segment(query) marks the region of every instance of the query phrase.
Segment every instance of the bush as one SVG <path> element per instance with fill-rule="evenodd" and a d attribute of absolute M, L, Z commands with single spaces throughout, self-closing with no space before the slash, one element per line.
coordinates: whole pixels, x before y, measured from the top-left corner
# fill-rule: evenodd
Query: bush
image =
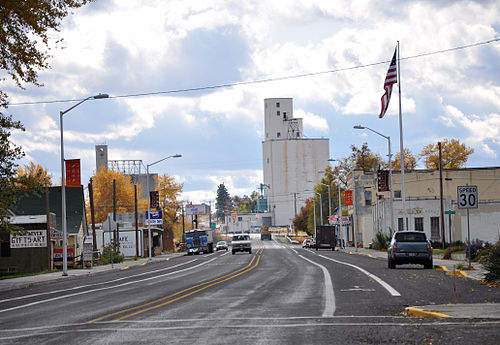
<path fill-rule="evenodd" d="M 124 255 L 120 253 L 119 248 L 119 244 L 114 244 L 113 240 L 113 244 L 115 248 L 114 254 L 113 252 L 112 245 L 110 244 L 104 247 L 103 252 L 102 258 L 104 264 L 108 264 L 111 263 L 111 257 L 113 257 L 113 263 L 120 263 L 124 261 Z"/>
<path fill-rule="evenodd" d="M 391 240 L 391 236 L 389 235 L 387 235 L 381 232 L 377 232 L 375 236 L 375 239 L 373 244 L 373 248 L 377 250 L 387 249 L 388 245 L 388 244 Z"/>
<path fill-rule="evenodd" d="M 443 255 L 443 259 L 447 259 L 447 260 L 451 259 L 451 255 L 452 253 L 465 250 L 465 246 L 461 245 L 457 246 L 453 246 L 448 248 Z"/>
<path fill-rule="evenodd" d="M 469 258 L 469 250 L 470 252 L 470 259 L 472 260 L 476 260 L 480 252 L 491 247 L 491 244 L 478 240 L 476 240 L 468 246 L 465 248 L 466 257 Z"/>
<path fill-rule="evenodd" d="M 485 280 L 489 282 L 500 282 L 500 240 L 496 245 L 491 248 L 491 250 L 490 254 L 488 258 L 488 263 L 484 265 L 486 269 L 488 272 L 485 276 Z"/>

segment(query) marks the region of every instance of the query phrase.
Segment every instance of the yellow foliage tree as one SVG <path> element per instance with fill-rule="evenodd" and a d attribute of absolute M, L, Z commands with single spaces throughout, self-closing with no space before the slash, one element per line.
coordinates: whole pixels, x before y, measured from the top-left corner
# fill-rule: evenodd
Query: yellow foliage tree
<path fill-rule="evenodd" d="M 108 213 L 113 213 L 113 180 L 116 180 L 116 207 L 117 213 L 130 212 L 135 212 L 134 193 L 134 186 L 131 180 L 131 177 L 125 175 L 121 172 L 116 172 L 111 170 L 107 170 L 103 167 L 101 167 L 93 178 L 93 185 L 94 207 L 96 223 L 106 221 Z M 143 211 L 147 208 L 147 200 L 140 200 L 138 210 Z M 138 185 L 138 196 L 140 195 L 140 185 Z M 90 207 L 87 207 L 87 213 L 90 213 Z"/>
<path fill-rule="evenodd" d="M 459 168 L 464 167 L 468 159 L 469 155 L 473 153 L 474 149 L 463 144 L 459 140 L 446 138 L 442 142 L 442 160 L 443 168 Z M 424 163 L 427 169 L 439 169 L 439 148 L 438 144 L 430 144 L 425 146 L 419 156 L 424 158 Z"/>
<path fill-rule="evenodd" d="M 405 170 L 412 170 L 416 168 L 417 162 L 416 158 L 407 147 L 403 149 L 404 155 L 404 166 Z M 399 152 L 394 155 L 392 163 L 392 170 L 400 170 L 401 168 L 401 153 Z"/>
<path fill-rule="evenodd" d="M 48 170 L 37 164 L 31 162 L 22 167 L 18 167 L 16 172 L 16 176 L 17 180 L 24 181 L 23 186 L 25 188 L 31 188 L 37 190 L 46 187 L 52 186 L 52 174 L 49 173 Z"/>
<path fill-rule="evenodd" d="M 179 221 L 182 221 L 182 216 L 178 216 L 178 211 L 180 208 L 180 202 L 178 199 L 184 185 L 176 183 L 173 177 L 172 177 L 165 174 L 158 176 L 157 181 L 159 196 L 159 201 L 160 207 L 163 212 L 163 228 L 172 230 L 174 233 L 174 237 L 179 240 L 182 238 L 182 228 L 180 225 Z"/>

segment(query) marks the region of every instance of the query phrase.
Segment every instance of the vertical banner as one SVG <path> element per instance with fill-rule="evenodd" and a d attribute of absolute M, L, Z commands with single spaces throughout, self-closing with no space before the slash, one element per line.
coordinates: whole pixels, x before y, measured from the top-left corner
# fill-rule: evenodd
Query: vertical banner
<path fill-rule="evenodd" d="M 349 190 L 345 190 L 347 191 L 344 191 L 345 203 L 345 205 L 353 205 L 353 192 Z"/>
<path fill-rule="evenodd" d="M 65 160 L 66 180 L 66 186 L 69 187 L 80 187 L 81 185 L 80 161 L 80 159 L 74 159 L 72 160 Z"/>

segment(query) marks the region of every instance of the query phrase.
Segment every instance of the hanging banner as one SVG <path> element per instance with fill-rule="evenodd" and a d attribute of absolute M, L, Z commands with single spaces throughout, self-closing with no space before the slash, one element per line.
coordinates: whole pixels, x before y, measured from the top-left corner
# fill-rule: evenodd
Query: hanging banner
<path fill-rule="evenodd" d="M 69 187 L 80 187 L 81 185 L 80 161 L 80 160 L 81 159 L 75 159 L 71 160 L 65 160 L 65 162 L 66 168 L 65 166 L 66 174 L 66 186 Z"/>
<path fill-rule="evenodd" d="M 352 206 L 353 204 L 353 192 L 349 190 L 345 190 L 347 191 L 344 191 L 345 203 L 345 205 Z"/>

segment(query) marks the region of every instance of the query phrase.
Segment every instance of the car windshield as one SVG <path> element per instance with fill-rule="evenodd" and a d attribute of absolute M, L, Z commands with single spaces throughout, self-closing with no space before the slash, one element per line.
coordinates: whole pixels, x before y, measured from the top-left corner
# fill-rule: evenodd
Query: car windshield
<path fill-rule="evenodd" d="M 424 233 L 399 233 L 395 235 L 395 240 L 398 242 L 425 242 L 427 241 L 426 237 Z"/>
<path fill-rule="evenodd" d="M 233 236 L 233 241 L 245 241 L 250 239 L 248 235 L 236 235 L 238 236 Z"/>
<path fill-rule="evenodd" d="M 227 243 L 223 241 L 221 241 L 216 244 L 218 245 L 224 245 Z"/>

